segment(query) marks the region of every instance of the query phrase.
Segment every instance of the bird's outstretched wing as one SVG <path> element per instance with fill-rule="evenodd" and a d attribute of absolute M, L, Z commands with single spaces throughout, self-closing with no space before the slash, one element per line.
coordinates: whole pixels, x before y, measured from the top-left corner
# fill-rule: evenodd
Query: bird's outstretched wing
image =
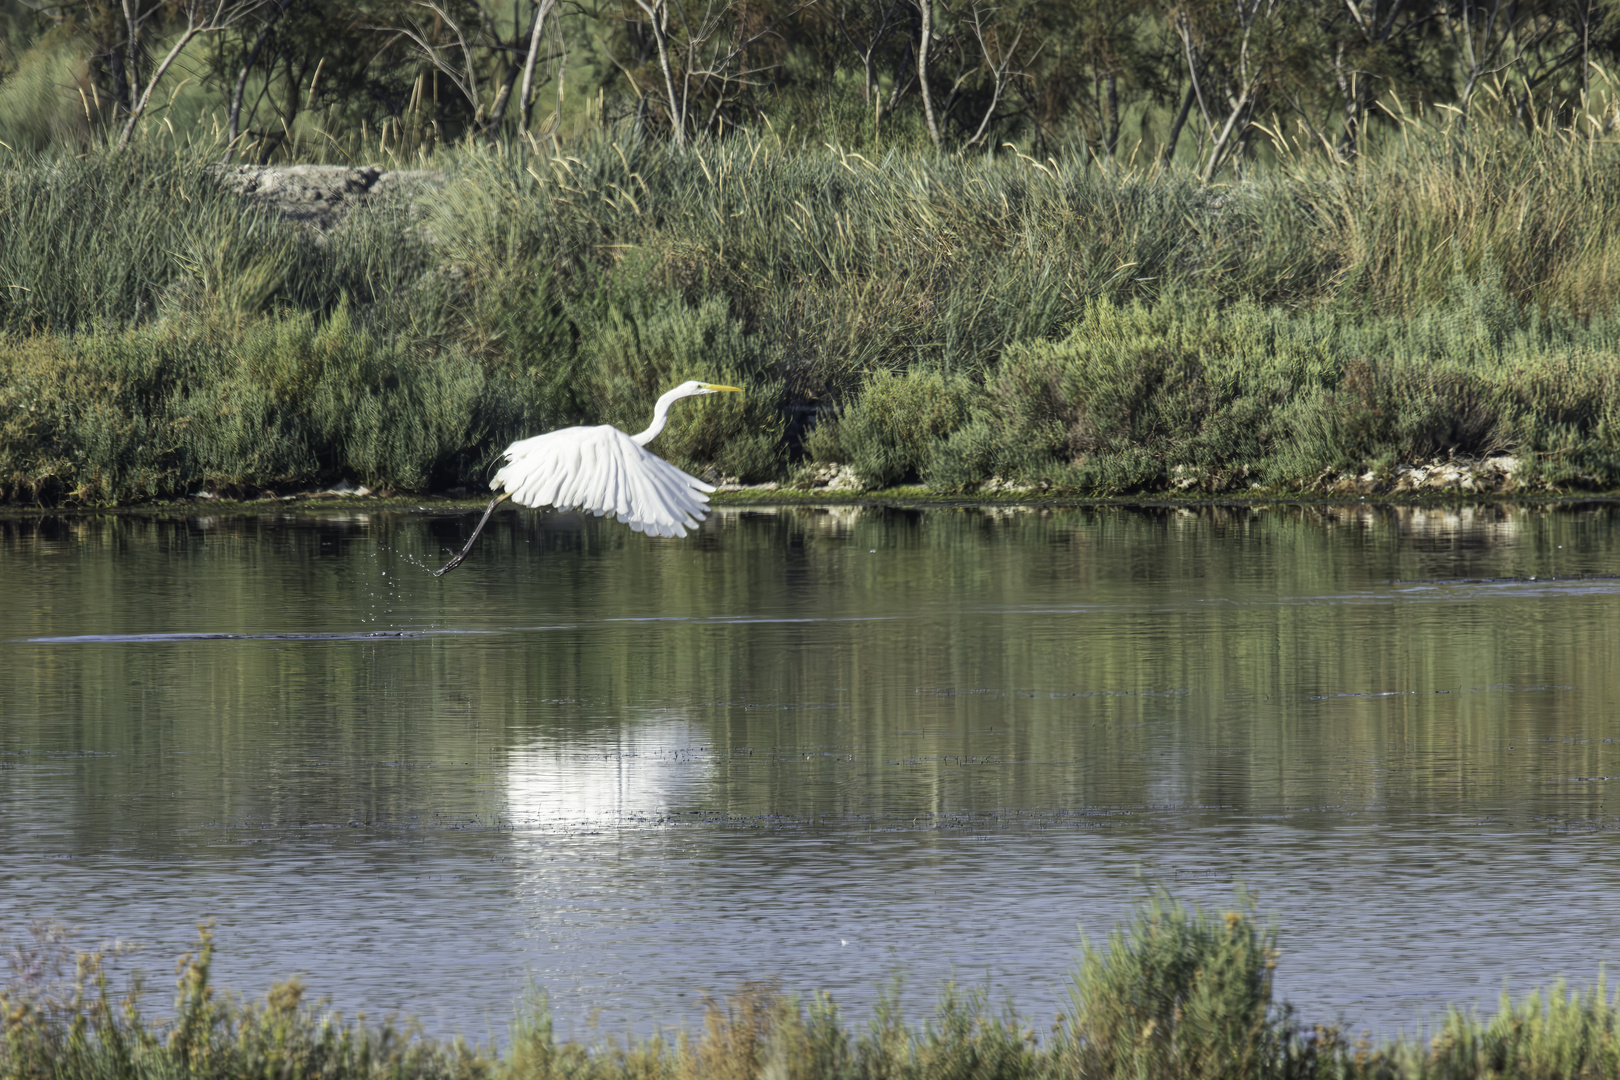
<path fill-rule="evenodd" d="M 506 465 L 493 476 L 491 489 L 507 491 L 516 503 L 533 507 L 554 506 L 560 509 L 585 509 L 599 516 L 612 512 L 633 530 L 654 536 L 683 537 L 708 515 L 708 495 L 714 488 L 649 452 L 617 428 L 608 425 L 566 428 L 513 443 L 506 451 Z"/>

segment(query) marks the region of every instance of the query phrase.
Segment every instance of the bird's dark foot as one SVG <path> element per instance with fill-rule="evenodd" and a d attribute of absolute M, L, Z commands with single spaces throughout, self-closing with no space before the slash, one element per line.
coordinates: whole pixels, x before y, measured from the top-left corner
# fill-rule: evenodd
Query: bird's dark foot
<path fill-rule="evenodd" d="M 491 500 L 482 517 L 462 550 L 447 565 L 432 573 L 436 577 L 441 577 L 457 567 L 471 551 L 477 538 L 487 523 L 496 506 L 510 497 L 510 493 L 502 493 Z"/>

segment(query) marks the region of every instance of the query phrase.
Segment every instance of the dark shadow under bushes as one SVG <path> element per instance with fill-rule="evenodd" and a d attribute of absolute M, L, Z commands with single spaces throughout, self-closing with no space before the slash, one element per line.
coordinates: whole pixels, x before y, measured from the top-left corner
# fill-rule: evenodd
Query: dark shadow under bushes
<path fill-rule="evenodd" d="M 0 994 L 0 1076 L 71 1080 L 230 1080 L 319 1076 L 328 1080 L 548 1080 L 567 1077 L 609 1080 L 1031 1080 L 1084 1077 L 1111 1080 L 1381 1080 L 1521 1077 L 1550 1080 L 1593 1080 L 1620 1075 L 1620 994 L 1610 998 L 1603 985 L 1573 994 L 1560 985 L 1502 1005 L 1490 1020 L 1452 1010 L 1424 1037 L 1349 1045 L 1334 1027 L 1304 1027 L 1273 994 L 1278 928 L 1258 921 L 1246 901 L 1218 914 L 1186 909 L 1159 891 L 1101 945 L 1086 944 L 1072 975 L 1070 1005 L 1043 1031 L 979 993 L 945 987 L 932 1017 L 910 1023 L 892 1000 L 881 1001 L 864 1027 L 848 1025 L 828 997 L 801 1000 L 757 984 L 708 1007 L 701 1030 L 598 1046 L 557 1041 L 543 993 L 529 998 L 513 1022 L 505 1050 L 424 1038 L 408 1027 L 375 1027 L 311 1009 L 297 980 L 272 987 L 261 1003 L 218 994 L 209 983 L 214 939 L 205 926 L 196 953 L 182 957 L 171 1018 L 154 1021 L 145 1010 L 138 983 L 120 999 L 111 988 L 105 955 L 71 953 L 51 927 L 36 927 L 33 942 L 8 943 L 13 967 Z"/>

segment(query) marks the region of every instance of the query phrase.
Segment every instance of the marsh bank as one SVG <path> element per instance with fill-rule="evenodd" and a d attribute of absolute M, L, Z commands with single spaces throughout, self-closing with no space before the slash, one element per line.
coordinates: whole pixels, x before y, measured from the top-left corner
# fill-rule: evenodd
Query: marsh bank
<path fill-rule="evenodd" d="M 714 479 L 786 483 L 843 467 L 874 490 L 920 481 L 938 495 L 971 495 L 1008 486 L 1079 497 L 1480 488 L 1491 493 L 1569 493 L 1620 488 L 1620 343 L 1607 240 L 1620 218 L 1620 194 L 1593 161 L 1613 152 L 1605 139 L 1534 139 L 1483 123 L 1463 132 L 1419 123 L 1406 141 L 1345 169 L 1315 161 L 1220 188 L 1171 173 L 1097 170 L 1084 161 L 896 154 L 884 160 L 745 137 L 680 152 L 605 133 L 562 153 L 514 146 L 441 152 L 422 170 L 303 168 L 223 172 L 205 159 L 146 151 L 65 161 L 11 154 L 0 174 L 0 501 L 112 505 L 210 493 L 248 496 L 348 484 L 408 493 L 479 488 L 509 441 L 575 422 L 641 427 L 652 398 L 688 376 L 747 386 L 746 397 L 682 411 L 657 443 L 663 457 Z M 1481 152 L 1463 169 L 1457 139 Z"/>

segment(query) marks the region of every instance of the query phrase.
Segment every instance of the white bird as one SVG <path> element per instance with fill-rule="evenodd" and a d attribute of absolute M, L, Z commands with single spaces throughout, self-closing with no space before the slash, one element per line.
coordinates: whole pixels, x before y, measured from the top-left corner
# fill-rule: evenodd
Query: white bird
<path fill-rule="evenodd" d="M 587 510 L 599 517 L 611 512 L 634 531 L 657 536 L 685 536 L 688 528 L 697 528 L 708 512 L 708 495 L 714 488 L 644 449 L 664 429 L 671 404 L 681 398 L 721 392 L 741 392 L 741 388 L 690 380 L 665 393 L 657 401 L 649 428 L 633 436 L 609 425 L 568 427 L 513 443 L 505 450 L 505 465 L 491 478 L 491 489 L 504 492 L 493 498 L 462 551 L 434 575 L 440 577 L 462 563 L 496 506 L 508 498 L 524 506 Z"/>

